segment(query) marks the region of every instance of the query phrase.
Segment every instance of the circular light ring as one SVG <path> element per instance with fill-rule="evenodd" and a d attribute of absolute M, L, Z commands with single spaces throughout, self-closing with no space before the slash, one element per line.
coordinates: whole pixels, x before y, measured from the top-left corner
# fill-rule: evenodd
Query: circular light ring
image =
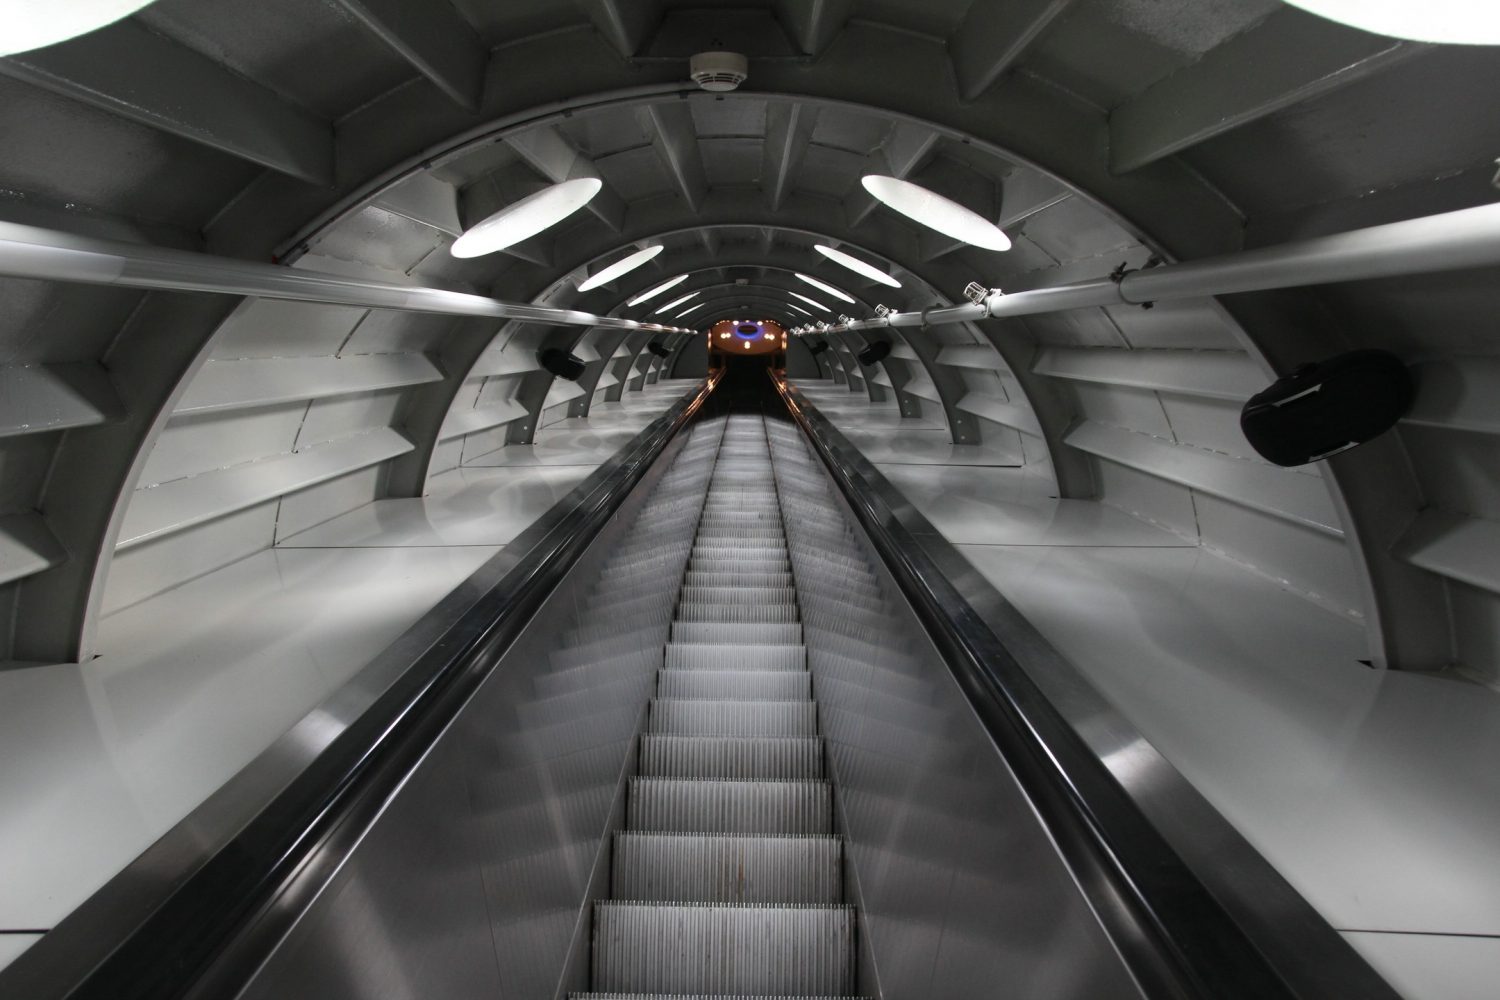
<path fill-rule="evenodd" d="M 687 302 L 700 294 L 702 291 L 693 291 L 674 300 L 656 309 L 654 313 L 658 315 L 669 311 Z"/>
<path fill-rule="evenodd" d="M 4 33 L 0 37 L 0 56 L 30 51 L 59 43 L 102 28 L 134 13 L 147 6 L 153 0 L 9 0 L 4 6 Z"/>
<path fill-rule="evenodd" d="M 892 288 L 900 288 L 901 284 L 896 278 L 861 260 L 834 248 L 823 245 L 815 245 L 814 249 L 828 259 L 868 279 Z"/>
<path fill-rule="evenodd" d="M 799 272 L 794 272 L 794 276 L 800 280 L 838 299 L 854 305 L 857 300 L 837 287 L 806 274 Z"/>
<path fill-rule="evenodd" d="M 796 292 L 787 291 L 787 294 L 807 303 L 824 312 L 828 313 L 832 312 L 831 308 L 816 300 Z"/>
<path fill-rule="evenodd" d="M 868 193 L 893 210 L 929 228 L 974 246 L 995 251 L 1009 250 L 1012 242 L 1000 228 L 976 213 L 938 194 L 913 183 L 885 175 L 865 175 L 861 183 Z"/>
<path fill-rule="evenodd" d="M 666 281 L 629 300 L 626 306 L 634 306 L 645 302 L 687 280 L 689 275 L 684 273 Z"/>
<path fill-rule="evenodd" d="M 464 232 L 450 248 L 451 255 L 461 258 L 473 258 L 502 250 L 534 236 L 559 222 L 588 203 L 603 186 L 598 178 L 576 178 L 546 188 L 505 207 Z"/>
<path fill-rule="evenodd" d="M 1500 7 L 1491 0 L 1344 0 L 1286 0 L 1292 5 L 1319 16 L 1375 34 L 1423 42 L 1471 45 L 1500 45 Z"/>
<path fill-rule="evenodd" d="M 664 245 L 656 245 L 635 252 L 617 262 L 606 267 L 577 285 L 579 292 L 585 292 L 609 283 L 638 268 L 656 257 L 665 249 Z"/>

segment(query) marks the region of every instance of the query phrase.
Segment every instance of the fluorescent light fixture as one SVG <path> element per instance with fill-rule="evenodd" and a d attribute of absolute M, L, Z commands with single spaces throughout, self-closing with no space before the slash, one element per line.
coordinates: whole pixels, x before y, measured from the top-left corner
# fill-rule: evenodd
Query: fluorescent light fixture
<path fill-rule="evenodd" d="M 788 294 L 800 300 L 809 304 L 822 311 L 831 313 L 832 309 L 818 301 L 796 292 L 788 292 Z"/>
<path fill-rule="evenodd" d="M 461 258 L 472 258 L 499 251 L 534 236 L 559 222 L 588 203 L 603 186 L 598 178 L 577 178 L 551 186 L 507 206 L 466 231 L 456 240 L 450 249 L 451 255 Z"/>
<path fill-rule="evenodd" d="M 976 213 L 942 196 L 913 183 L 884 175 L 866 175 L 861 180 L 866 191 L 886 206 L 929 228 L 974 246 L 996 251 L 1010 250 L 1011 241 L 1000 228 Z"/>
<path fill-rule="evenodd" d="M 1470 44 L 1500 44 L 1500 7 L 1491 0 L 1349 0 L 1286 0 L 1292 5 L 1322 17 L 1376 34 L 1431 43 Z"/>
<path fill-rule="evenodd" d="M 702 290 L 691 292 L 656 309 L 653 313 L 657 315 L 665 313 L 679 306 L 697 296 L 701 294 Z"/>
<path fill-rule="evenodd" d="M 685 273 L 668 280 L 652 288 L 628 301 L 627 306 L 634 306 L 644 302 L 679 284 L 687 279 L 689 275 Z"/>
<path fill-rule="evenodd" d="M 890 287 L 898 288 L 902 285 L 897 279 L 868 263 L 834 248 L 823 245 L 816 245 L 814 249 L 830 260 L 868 279 Z"/>
<path fill-rule="evenodd" d="M 61 42 L 96 30 L 134 13 L 147 5 L 152 0 L 8 0 L 0 6 L 5 30 L 0 35 L 0 56 L 29 51 Z"/>
<path fill-rule="evenodd" d="M 785 303 L 786 307 L 804 315 L 811 317 L 813 314 L 807 310 L 790 303 Z"/>
<path fill-rule="evenodd" d="M 665 250 L 664 245 L 656 245 L 636 252 L 601 270 L 578 285 L 579 292 L 585 292 L 609 283 L 645 264 Z"/>
<path fill-rule="evenodd" d="M 841 290 L 812 276 L 799 272 L 794 272 L 795 277 L 836 298 L 851 303 L 857 302 L 854 298 Z"/>
<path fill-rule="evenodd" d="M 704 302 L 700 302 L 677 314 L 675 318 L 679 319 L 701 308 L 708 303 Z"/>

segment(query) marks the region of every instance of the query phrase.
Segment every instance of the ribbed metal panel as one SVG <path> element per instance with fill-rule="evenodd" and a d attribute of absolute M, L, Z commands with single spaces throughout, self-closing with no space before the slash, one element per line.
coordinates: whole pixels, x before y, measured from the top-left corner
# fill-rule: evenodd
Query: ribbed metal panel
<path fill-rule="evenodd" d="M 701 737 L 646 734 L 641 737 L 638 773 L 644 777 L 662 777 L 751 780 L 817 780 L 824 776 L 822 739 L 815 737 Z"/>
<path fill-rule="evenodd" d="M 800 645 L 758 645 L 718 643 L 674 643 L 665 646 L 665 668 L 675 670 L 806 670 L 806 649 Z"/>
<path fill-rule="evenodd" d="M 747 603 L 733 604 L 691 603 L 684 601 L 677 609 L 676 620 L 682 622 L 769 623 L 779 624 L 794 623 L 799 619 L 795 604 L 754 603 L 753 599 L 747 597 Z"/>
<path fill-rule="evenodd" d="M 790 586 L 746 584 L 738 585 L 704 586 L 687 584 L 682 587 L 679 598 L 683 604 L 696 603 L 722 604 L 746 602 L 769 604 L 793 604 L 796 599 L 796 590 Z"/>
<path fill-rule="evenodd" d="M 770 572 L 739 572 L 735 571 L 717 572 L 690 570 L 685 576 L 685 588 L 709 588 L 764 587 L 777 588 L 790 587 L 793 580 L 790 571 Z"/>
<path fill-rule="evenodd" d="M 683 643 L 719 643 L 752 645 L 757 644 L 789 644 L 800 645 L 802 641 L 802 630 L 800 624 L 765 624 L 705 622 L 674 622 L 671 626 L 671 641 Z"/>
<path fill-rule="evenodd" d="M 702 736 L 813 736 L 817 734 L 815 702 L 760 702 L 704 700 L 656 699 L 651 704 L 648 725 L 648 732 L 662 734 Z"/>
<path fill-rule="evenodd" d="M 656 905 L 610 902 L 596 906 L 594 931 L 593 984 L 600 989 L 623 991 L 650 989 L 676 994 L 695 992 L 714 994 L 741 992 L 757 995 L 823 995 L 848 993 L 853 984 L 853 913 L 846 906 L 794 906 Z"/>
<path fill-rule="evenodd" d="M 842 903 L 842 840 L 833 836 L 736 836 L 730 835 L 621 833 L 614 840 L 612 896 L 619 899 L 652 901 L 750 903 Z"/>
<path fill-rule="evenodd" d="M 664 670 L 659 673 L 657 695 L 663 699 L 752 700 L 767 701 L 808 701 L 811 695 L 811 675 L 805 672 L 781 671 L 727 671 Z"/>
<path fill-rule="evenodd" d="M 630 782 L 628 805 L 628 825 L 631 830 L 655 832 L 697 832 L 761 834 L 828 834 L 832 832 L 831 786 L 825 781 L 756 781 L 637 778 Z"/>

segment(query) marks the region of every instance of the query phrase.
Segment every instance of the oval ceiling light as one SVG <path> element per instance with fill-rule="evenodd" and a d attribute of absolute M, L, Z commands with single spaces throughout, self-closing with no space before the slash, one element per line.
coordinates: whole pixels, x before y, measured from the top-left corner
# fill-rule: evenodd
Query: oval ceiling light
<path fill-rule="evenodd" d="M 554 225 L 584 206 L 602 188 L 602 182 L 596 178 L 577 178 L 548 187 L 507 206 L 466 231 L 454 243 L 450 249 L 451 255 L 461 258 L 472 258 L 499 251 L 532 237 Z"/>
<path fill-rule="evenodd" d="M 662 244 L 640 250 L 601 270 L 581 283 L 577 287 L 580 292 L 585 292 L 609 283 L 645 264 L 656 257 L 666 248 Z"/>
<path fill-rule="evenodd" d="M 794 272 L 795 277 L 816 288 L 843 301 L 853 304 L 857 301 L 851 296 L 836 287 L 811 276 L 800 272 Z"/>
<path fill-rule="evenodd" d="M 996 251 L 1010 250 L 1011 241 L 1000 228 L 976 213 L 944 197 L 913 183 L 885 175 L 865 175 L 861 181 L 866 191 L 886 206 L 934 230 L 974 246 Z"/>
<path fill-rule="evenodd" d="M 813 306 L 821 311 L 831 313 L 832 311 L 829 307 L 820 302 L 809 297 L 796 292 L 788 291 L 788 294 L 796 298 Z"/>
<path fill-rule="evenodd" d="M 900 288 L 901 284 L 897 279 L 866 262 L 834 248 L 823 245 L 815 245 L 814 249 L 830 260 L 868 279 L 893 288 Z"/>
<path fill-rule="evenodd" d="M 626 306 L 634 306 L 647 301 L 688 279 L 689 275 L 684 273 L 651 288 L 628 301 Z"/>
<path fill-rule="evenodd" d="M 0 6 L 4 27 L 0 35 L 0 56 L 29 51 L 58 43 L 93 31 L 113 23 L 147 6 L 152 0 L 16 0 L 10 0 Z"/>
<path fill-rule="evenodd" d="M 811 317 L 812 313 L 805 309 L 790 303 L 785 303 L 786 307 L 803 315 Z"/>
<path fill-rule="evenodd" d="M 658 315 L 665 313 L 679 306 L 697 296 L 701 294 L 701 290 L 691 292 L 656 309 L 653 314 Z"/>
<path fill-rule="evenodd" d="M 1500 7 L 1491 0 L 1286 0 L 1292 5 L 1324 18 L 1380 35 L 1431 43 L 1500 45 Z"/>
<path fill-rule="evenodd" d="M 707 302 L 700 302 L 688 308 L 677 314 L 675 318 L 679 319 L 699 309 L 708 304 Z"/>

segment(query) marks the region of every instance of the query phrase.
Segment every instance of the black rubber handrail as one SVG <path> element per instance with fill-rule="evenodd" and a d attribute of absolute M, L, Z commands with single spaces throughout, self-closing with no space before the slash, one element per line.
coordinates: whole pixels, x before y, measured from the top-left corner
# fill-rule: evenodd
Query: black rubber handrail
<path fill-rule="evenodd" d="M 1154 825 L 1073 725 L 1062 715 L 953 580 L 961 561 L 862 455 L 795 387 L 777 378 L 776 387 L 937 648 L 987 732 L 1037 810 L 1069 868 L 1145 996 L 1173 1000 L 1399 1000 L 1399 996 L 1306 904 L 1284 905 L 1291 890 L 1260 858 L 1257 873 L 1281 908 L 1268 923 L 1288 915 L 1282 932 L 1308 932 L 1281 952 L 1295 960 L 1274 963 Z M 932 550 L 949 549 L 946 573 Z"/>
<path fill-rule="evenodd" d="M 493 669 L 498 660 L 683 426 L 698 412 L 717 382 L 712 377 L 694 394 L 677 403 L 507 546 L 497 559 L 511 554 L 506 572 L 410 661 L 396 665 L 396 679 L 218 847 L 200 858 L 180 859 L 157 849 L 174 835 L 190 844 L 203 824 L 198 810 L 0 973 L 0 996 L 42 1000 L 178 1000 L 235 995 L 344 862 L 394 792 Z M 271 783 L 286 766 L 275 744 L 231 780 L 253 792 Z M 400 639 L 384 656 L 401 656 Z"/>

